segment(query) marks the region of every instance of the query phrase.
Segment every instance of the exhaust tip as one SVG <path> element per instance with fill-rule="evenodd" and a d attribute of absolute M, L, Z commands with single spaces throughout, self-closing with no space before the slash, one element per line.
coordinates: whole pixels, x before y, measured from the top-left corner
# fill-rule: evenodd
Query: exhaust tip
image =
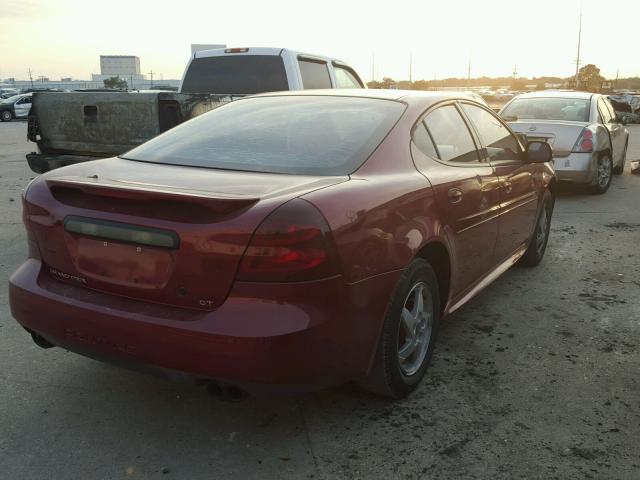
<path fill-rule="evenodd" d="M 38 334 L 32 331 L 27 330 L 31 335 L 32 339 L 36 345 L 44 349 L 47 349 L 55 347 L 55 345 L 51 343 L 44 338 Z"/>

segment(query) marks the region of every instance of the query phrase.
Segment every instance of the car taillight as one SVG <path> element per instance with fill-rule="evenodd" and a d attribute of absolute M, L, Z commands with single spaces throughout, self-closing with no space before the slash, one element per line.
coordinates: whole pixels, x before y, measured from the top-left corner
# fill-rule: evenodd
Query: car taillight
<path fill-rule="evenodd" d="M 238 275 L 238 280 L 249 281 L 304 281 L 329 277 L 338 274 L 336 254 L 331 233 L 327 222 L 317 209 L 307 201 L 300 199 L 295 199 L 284 204 L 269 215 L 255 231 L 243 257 Z"/>
<path fill-rule="evenodd" d="M 581 133 L 581 134 L 572 151 L 578 153 L 589 153 L 593 151 L 593 133 L 589 128 L 584 128 Z"/>
<path fill-rule="evenodd" d="M 47 214 L 49 213 L 39 207 L 29 204 L 28 204 L 23 193 L 22 200 L 22 218 L 25 229 L 27 234 L 28 250 L 28 258 L 40 259 L 41 257 L 34 232 L 30 224 L 29 217 L 30 213 L 34 208 L 40 211 L 37 213 L 43 213 Z"/>

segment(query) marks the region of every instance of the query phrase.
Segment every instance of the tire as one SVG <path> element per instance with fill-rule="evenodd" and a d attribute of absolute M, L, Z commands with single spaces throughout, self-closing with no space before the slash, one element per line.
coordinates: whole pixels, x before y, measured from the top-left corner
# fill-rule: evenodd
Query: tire
<path fill-rule="evenodd" d="M 11 121 L 13 117 L 12 113 L 8 110 L 4 110 L 0 112 L 0 120 L 4 122 L 6 122 Z"/>
<path fill-rule="evenodd" d="M 386 313 L 373 365 L 369 376 L 360 383 L 363 388 L 378 394 L 396 399 L 405 397 L 415 389 L 424 375 L 432 354 L 440 317 L 440 297 L 437 278 L 430 264 L 423 259 L 418 258 L 413 260 L 406 269 L 395 288 Z M 418 304 L 418 298 L 422 299 L 422 310 Z M 414 325 L 412 334 L 409 325 Z"/>
<path fill-rule="evenodd" d="M 599 157 L 597 167 L 594 173 L 594 178 L 592 184 L 588 187 L 588 191 L 593 194 L 604 194 L 609 188 L 612 178 L 612 160 L 608 153 Z"/>
<path fill-rule="evenodd" d="M 554 199 L 550 191 L 545 190 L 540 211 L 536 219 L 536 224 L 533 235 L 526 251 L 519 261 L 519 265 L 526 267 L 533 267 L 538 265 L 543 259 L 549 237 L 550 225 L 554 204 Z"/>
<path fill-rule="evenodd" d="M 614 168 L 613 171 L 614 174 L 619 175 L 623 174 L 626 161 L 627 152 L 628 146 L 628 141 L 627 141 L 621 161 L 620 165 Z"/>

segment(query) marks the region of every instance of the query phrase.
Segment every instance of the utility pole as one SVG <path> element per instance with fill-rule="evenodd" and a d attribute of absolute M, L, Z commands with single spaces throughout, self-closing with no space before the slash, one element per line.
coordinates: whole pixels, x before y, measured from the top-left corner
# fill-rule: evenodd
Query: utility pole
<path fill-rule="evenodd" d="M 580 9 L 579 24 L 578 40 L 577 47 L 577 53 L 575 62 L 576 66 L 575 79 L 575 87 L 577 91 L 579 86 L 578 84 L 579 76 L 579 66 L 581 63 L 580 57 L 581 37 L 582 10 L 582 6 Z"/>
<path fill-rule="evenodd" d="M 375 81 L 375 53 L 372 53 L 372 65 L 371 76 L 371 80 L 372 82 Z"/>
<path fill-rule="evenodd" d="M 516 80 L 518 72 L 517 71 L 517 66 L 514 65 L 512 75 L 513 75 L 513 79 Z"/>
<path fill-rule="evenodd" d="M 470 86 L 471 70 L 471 54 L 469 54 L 468 64 L 467 73 L 467 86 Z"/>
<path fill-rule="evenodd" d="M 615 83 L 614 83 L 616 90 L 618 85 L 619 72 L 619 68 L 617 68 L 616 73 Z"/>
<path fill-rule="evenodd" d="M 152 70 L 149 72 L 150 78 L 150 86 L 153 87 L 153 76 L 154 72 Z"/>
<path fill-rule="evenodd" d="M 409 82 L 412 83 L 412 52 L 410 52 L 409 57 Z"/>
<path fill-rule="evenodd" d="M 32 71 L 29 67 L 28 73 L 32 89 L 34 88 L 32 72 Z"/>

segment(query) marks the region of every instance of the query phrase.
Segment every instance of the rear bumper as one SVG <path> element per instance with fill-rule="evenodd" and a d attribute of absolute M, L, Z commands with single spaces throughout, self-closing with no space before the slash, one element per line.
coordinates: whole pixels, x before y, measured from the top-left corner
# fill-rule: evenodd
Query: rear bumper
<path fill-rule="evenodd" d="M 572 153 L 565 157 L 554 157 L 554 168 L 558 180 L 571 182 L 588 184 L 592 183 L 597 165 L 596 158 L 593 153 Z"/>
<path fill-rule="evenodd" d="M 97 159 L 100 157 L 83 156 L 77 155 L 61 155 L 41 154 L 33 152 L 26 155 L 26 158 L 29 166 L 32 171 L 39 174 L 65 166 Z"/>
<path fill-rule="evenodd" d="M 198 312 L 146 303 L 101 293 L 59 282 L 42 269 L 40 261 L 29 258 L 10 278 L 10 304 L 12 314 L 22 326 L 40 335 L 55 345 L 92 357 L 147 370 L 159 370 L 194 379 L 211 379 L 242 386 L 247 385 L 306 389 L 335 385 L 365 376 L 374 353 L 387 303 L 401 272 L 394 272 L 351 285 L 345 285 L 341 277 L 300 284 L 261 284 L 237 282 L 224 304 L 213 312 Z"/>

